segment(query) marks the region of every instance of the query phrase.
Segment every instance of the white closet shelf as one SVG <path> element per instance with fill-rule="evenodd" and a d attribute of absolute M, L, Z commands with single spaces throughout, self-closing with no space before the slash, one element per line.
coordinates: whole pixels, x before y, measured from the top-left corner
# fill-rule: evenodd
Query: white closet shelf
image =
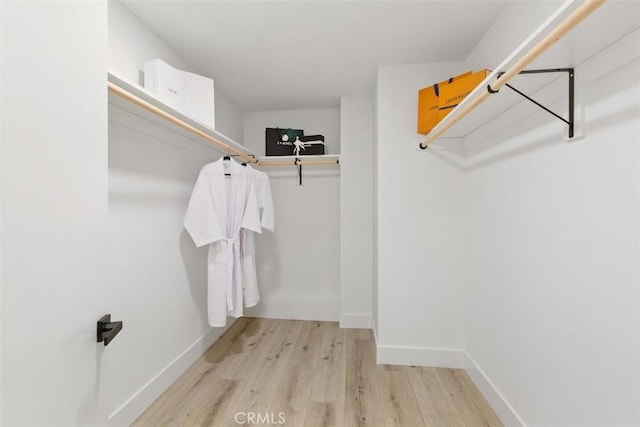
<path fill-rule="evenodd" d="M 149 92 L 140 86 L 117 76 L 112 73 L 108 73 L 109 103 L 144 119 L 176 132 L 198 143 L 203 144 L 221 153 L 238 156 L 240 160 L 260 166 L 281 166 L 296 165 L 296 156 L 260 157 L 256 156 L 249 151 L 241 144 L 202 123 L 187 116 L 159 100 Z M 339 165 L 339 155 L 325 155 L 323 156 L 301 156 L 297 164 L 306 165 Z"/>
<path fill-rule="evenodd" d="M 625 36 L 634 29 L 634 17 L 630 16 L 615 26 L 608 24 L 611 13 L 625 5 L 599 0 L 567 0 L 557 9 L 514 50 L 499 64 L 494 67 L 489 75 L 456 107 L 423 138 L 419 148 L 424 148 L 439 138 L 468 138 L 489 123 L 499 120 L 501 116 L 517 104 L 528 102 L 504 86 L 512 77 L 516 87 L 531 96 L 541 93 L 547 93 L 544 103 L 551 103 L 567 97 L 566 90 L 556 91 L 551 96 L 544 88 L 556 88 L 555 80 L 567 79 L 566 73 L 517 75 L 521 69 L 542 69 L 575 68 L 596 54 Z M 490 83 L 493 90 L 501 89 L 499 93 L 491 95 L 486 88 Z M 567 116 L 567 107 L 556 113 Z M 499 73 L 506 71 L 505 75 L 497 80 Z M 484 101 L 482 107 L 474 108 Z M 576 90 L 580 89 L 576 79 Z"/>
<path fill-rule="evenodd" d="M 159 100 L 142 87 L 119 77 L 112 73 L 108 73 L 109 103 L 123 109 L 144 119 L 181 134 L 196 142 L 203 144 L 222 153 L 228 153 L 240 156 L 252 157 L 251 153 L 242 145 L 232 139 L 210 127 L 185 115 Z"/>

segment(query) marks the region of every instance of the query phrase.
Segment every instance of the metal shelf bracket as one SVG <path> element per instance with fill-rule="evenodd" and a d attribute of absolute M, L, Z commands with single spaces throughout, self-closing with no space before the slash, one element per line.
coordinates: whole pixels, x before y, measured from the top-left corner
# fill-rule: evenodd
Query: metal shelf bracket
<path fill-rule="evenodd" d="M 548 69 L 526 70 L 521 71 L 517 74 L 529 74 L 552 73 L 559 73 L 564 72 L 568 73 L 568 120 L 538 102 L 509 84 L 504 84 L 509 88 L 526 99 L 544 110 L 563 122 L 568 125 L 568 139 L 574 138 L 574 78 L 575 72 L 573 68 L 559 68 L 555 69 Z M 490 94 L 497 93 L 499 90 L 493 90 L 489 84 L 486 89 Z M 505 72 L 501 72 L 497 74 L 498 79 Z"/>

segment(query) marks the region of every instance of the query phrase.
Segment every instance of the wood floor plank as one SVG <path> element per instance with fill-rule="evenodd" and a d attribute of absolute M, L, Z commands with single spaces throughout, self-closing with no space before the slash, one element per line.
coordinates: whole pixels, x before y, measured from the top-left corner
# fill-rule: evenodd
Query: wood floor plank
<path fill-rule="evenodd" d="M 466 373 L 462 370 L 381 365 L 375 365 L 375 345 L 369 330 L 339 328 L 337 322 L 316 322 L 242 318 L 235 322 L 207 352 L 201 357 L 133 423 L 135 427 L 181 426 L 225 426 L 275 424 L 280 423 L 279 412 L 283 413 L 286 426 L 376 426 L 502 426 L 499 420 Z"/>
<path fill-rule="evenodd" d="M 244 339 L 246 333 L 261 323 L 252 318 L 241 318 L 236 321 L 204 354 L 155 401 L 147 411 L 132 424 L 136 427 L 154 427 L 171 423 L 177 412 L 181 410 L 185 403 L 189 401 L 190 395 L 197 391 L 198 387 L 209 380 L 218 378 L 225 369 L 229 353 L 236 343 Z"/>
<path fill-rule="evenodd" d="M 446 390 L 445 390 L 436 373 L 436 368 L 409 367 L 407 373 L 411 385 L 417 398 L 420 410 L 426 425 L 438 427 L 443 426 L 460 426 L 464 425 L 462 418 L 460 417 L 454 404 Z"/>
<path fill-rule="evenodd" d="M 273 335 L 286 322 L 276 319 L 259 319 L 254 326 L 250 328 L 241 340 L 237 340 L 234 344 L 228 351 L 227 358 L 229 359 L 222 375 L 222 379 L 240 380 L 253 374 L 253 371 L 247 369 L 248 363 L 248 359 L 252 359 L 259 353 L 268 350 L 269 346 L 272 342 Z"/>
<path fill-rule="evenodd" d="M 309 402 L 307 409 L 306 415 L 304 420 L 304 424 L 299 424 L 307 427 L 334 427 L 340 424 L 336 408 L 336 403 L 316 402 Z"/>
<path fill-rule="evenodd" d="M 207 382 L 207 387 L 200 387 L 197 392 L 192 394 L 185 404 L 175 409 L 174 415 L 163 425 L 170 426 L 208 426 L 217 422 L 230 403 L 235 392 L 237 392 L 239 385 L 238 381 L 218 379 L 212 379 Z"/>
<path fill-rule="evenodd" d="M 355 329 L 347 329 L 348 333 L 352 339 L 365 340 L 363 341 L 372 340 L 372 333 L 370 329 L 357 329 L 353 328 Z"/>
<path fill-rule="evenodd" d="M 417 400 L 405 368 L 403 367 L 392 367 L 385 365 L 380 365 L 377 370 L 380 371 L 383 409 L 385 420 L 385 426 L 403 427 L 406 426 L 424 426 L 425 422 L 421 414 L 419 404 Z"/>
<path fill-rule="evenodd" d="M 326 324 L 322 322 L 306 322 L 294 346 L 294 350 L 271 405 L 271 412 L 278 414 L 283 413 L 287 424 L 293 426 L 303 425 L 313 381 L 314 374 L 317 366 L 322 338 Z"/>
<path fill-rule="evenodd" d="M 266 347 L 267 352 L 259 352 L 247 358 L 247 368 L 250 372 L 246 377 L 242 391 L 234 397 L 233 411 L 227 411 L 223 424 L 233 426 L 237 425 L 234 419 L 236 412 L 264 414 L 273 412 L 271 404 L 285 371 L 294 348 L 293 344 L 297 340 L 305 322 L 301 321 L 289 321 L 281 323 L 271 338 L 271 345 Z"/>
<path fill-rule="evenodd" d="M 488 425 L 494 427 L 502 427 L 503 424 L 499 418 L 482 395 L 467 373 L 463 370 L 455 370 L 453 374 L 455 379 L 465 388 L 467 398 L 473 403 L 475 407 L 484 418 L 487 424 Z"/>
<path fill-rule="evenodd" d="M 314 402 L 320 402 L 331 403 L 341 399 L 344 394 L 345 380 L 346 344 L 346 329 L 340 329 L 337 322 L 331 322 L 325 327 L 320 350 L 320 354 L 313 381 L 313 385 L 310 400 Z"/>
<path fill-rule="evenodd" d="M 384 419 L 378 374 L 374 359 L 374 349 L 371 341 L 357 339 L 358 333 L 347 330 L 346 372 L 345 407 L 345 426 L 380 426 Z"/>
<path fill-rule="evenodd" d="M 486 426 L 488 425 L 484 418 L 474 407 L 473 403 L 467 397 L 467 393 L 464 387 L 455 379 L 454 374 L 455 370 L 451 369 L 441 368 L 436 371 L 438 376 L 444 387 L 450 395 L 453 402 L 465 425 L 478 426 Z"/>

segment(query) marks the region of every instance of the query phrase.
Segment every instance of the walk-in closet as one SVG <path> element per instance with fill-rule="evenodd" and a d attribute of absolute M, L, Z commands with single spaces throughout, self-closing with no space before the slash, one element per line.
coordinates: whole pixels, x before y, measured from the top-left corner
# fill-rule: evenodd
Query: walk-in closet
<path fill-rule="evenodd" d="M 640 426 L 640 4 L 637 0 L 337 1 L 124 0 L 66 1 L 0 0 L 0 427 L 120 427 L 273 425 L 312 426 Z"/>

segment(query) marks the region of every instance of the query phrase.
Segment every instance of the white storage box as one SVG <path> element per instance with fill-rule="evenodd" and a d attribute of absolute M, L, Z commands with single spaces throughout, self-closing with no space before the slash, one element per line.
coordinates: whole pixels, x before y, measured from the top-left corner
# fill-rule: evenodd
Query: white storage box
<path fill-rule="evenodd" d="M 177 69 L 158 58 L 144 63 L 144 87 L 161 101 L 178 111 L 195 120 L 215 130 L 214 80 L 202 76 Z"/>

